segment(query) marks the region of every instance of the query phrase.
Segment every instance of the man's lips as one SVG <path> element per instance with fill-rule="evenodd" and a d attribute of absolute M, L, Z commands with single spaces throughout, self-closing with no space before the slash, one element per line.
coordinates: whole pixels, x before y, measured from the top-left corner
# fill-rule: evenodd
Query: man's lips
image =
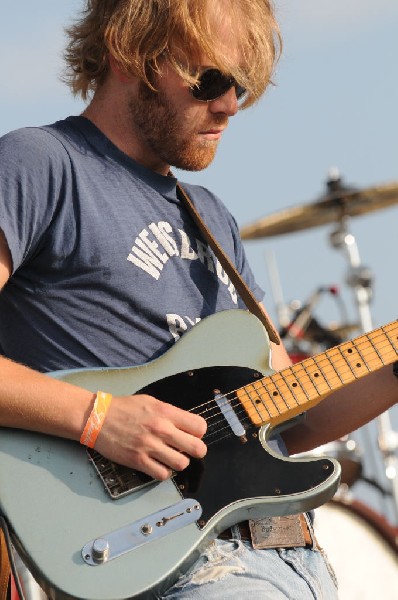
<path fill-rule="evenodd" d="M 204 130 L 200 132 L 200 135 L 205 136 L 207 139 L 216 140 L 220 139 L 224 130 L 223 128 L 209 128 L 211 129 Z"/>

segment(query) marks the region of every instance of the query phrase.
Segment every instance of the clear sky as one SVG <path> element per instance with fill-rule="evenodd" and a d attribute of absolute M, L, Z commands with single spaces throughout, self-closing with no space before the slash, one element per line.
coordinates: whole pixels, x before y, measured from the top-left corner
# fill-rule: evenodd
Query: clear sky
<path fill-rule="evenodd" d="M 330 168 L 337 167 L 347 183 L 362 189 L 398 181 L 398 67 L 398 0 L 275 0 L 284 39 L 284 53 L 278 68 L 275 87 L 271 88 L 257 106 L 233 118 L 221 144 L 216 160 L 205 172 L 195 174 L 181 173 L 181 179 L 207 186 L 221 197 L 241 226 L 288 207 L 314 202 L 324 191 L 325 181 Z M 21 2 L 0 1 L 0 57 L 1 75 L 0 112 L 0 135 L 18 127 L 49 123 L 82 110 L 83 106 L 58 79 L 62 71 L 63 29 L 82 6 L 81 0 L 25 0 Z M 277 319 L 267 266 L 271 251 L 277 264 L 285 302 L 298 300 L 304 303 L 318 286 L 338 285 L 348 317 L 343 315 L 334 298 L 324 297 L 317 308 L 317 315 L 323 325 L 359 321 L 358 309 L 352 290 L 345 284 L 348 263 L 345 255 L 330 246 L 329 235 L 333 226 L 323 227 L 246 244 L 248 256 L 259 283 L 267 290 L 266 303 L 272 316 Z M 358 244 L 362 264 L 369 268 L 374 278 L 371 315 L 375 328 L 398 317 L 397 280 L 398 197 L 397 206 L 350 220 L 348 225 Z"/>

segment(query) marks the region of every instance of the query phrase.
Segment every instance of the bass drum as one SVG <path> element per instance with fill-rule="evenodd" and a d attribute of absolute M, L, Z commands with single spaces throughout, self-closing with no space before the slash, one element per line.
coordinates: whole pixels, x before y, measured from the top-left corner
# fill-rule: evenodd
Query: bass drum
<path fill-rule="evenodd" d="M 318 544 L 324 549 L 335 572 L 338 580 L 339 600 L 398 600 L 398 528 L 392 526 L 380 515 L 358 500 L 345 501 L 335 499 L 316 510 L 314 527 Z"/>

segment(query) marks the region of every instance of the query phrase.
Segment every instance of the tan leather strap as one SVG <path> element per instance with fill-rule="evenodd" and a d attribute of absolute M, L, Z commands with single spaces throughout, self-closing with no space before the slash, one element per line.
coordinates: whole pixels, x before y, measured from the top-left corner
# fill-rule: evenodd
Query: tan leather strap
<path fill-rule="evenodd" d="M 279 345 L 280 341 L 279 337 L 254 295 L 233 264 L 229 258 L 224 252 L 202 219 L 193 203 L 181 185 L 177 182 L 177 195 L 185 204 L 191 216 L 197 225 L 204 238 L 212 249 L 225 271 L 229 276 L 231 280 L 247 307 L 263 324 L 268 334 L 271 341 Z"/>
<path fill-rule="evenodd" d="M 9 583 L 10 575 L 10 566 L 7 547 L 5 541 L 3 532 L 0 528 L 0 600 L 6 600 L 7 596 L 7 591 Z"/>

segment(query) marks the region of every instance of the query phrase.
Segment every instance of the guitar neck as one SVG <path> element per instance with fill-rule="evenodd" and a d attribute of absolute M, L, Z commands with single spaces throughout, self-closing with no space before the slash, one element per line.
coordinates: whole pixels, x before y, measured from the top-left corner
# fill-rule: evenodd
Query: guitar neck
<path fill-rule="evenodd" d="M 292 418 L 316 405 L 331 393 L 397 360 L 398 344 L 398 320 L 387 325 L 349 341 L 343 343 L 324 352 L 267 377 L 258 380 L 237 390 L 236 394 L 253 424 L 259 426 L 269 423 L 274 426 Z"/>

